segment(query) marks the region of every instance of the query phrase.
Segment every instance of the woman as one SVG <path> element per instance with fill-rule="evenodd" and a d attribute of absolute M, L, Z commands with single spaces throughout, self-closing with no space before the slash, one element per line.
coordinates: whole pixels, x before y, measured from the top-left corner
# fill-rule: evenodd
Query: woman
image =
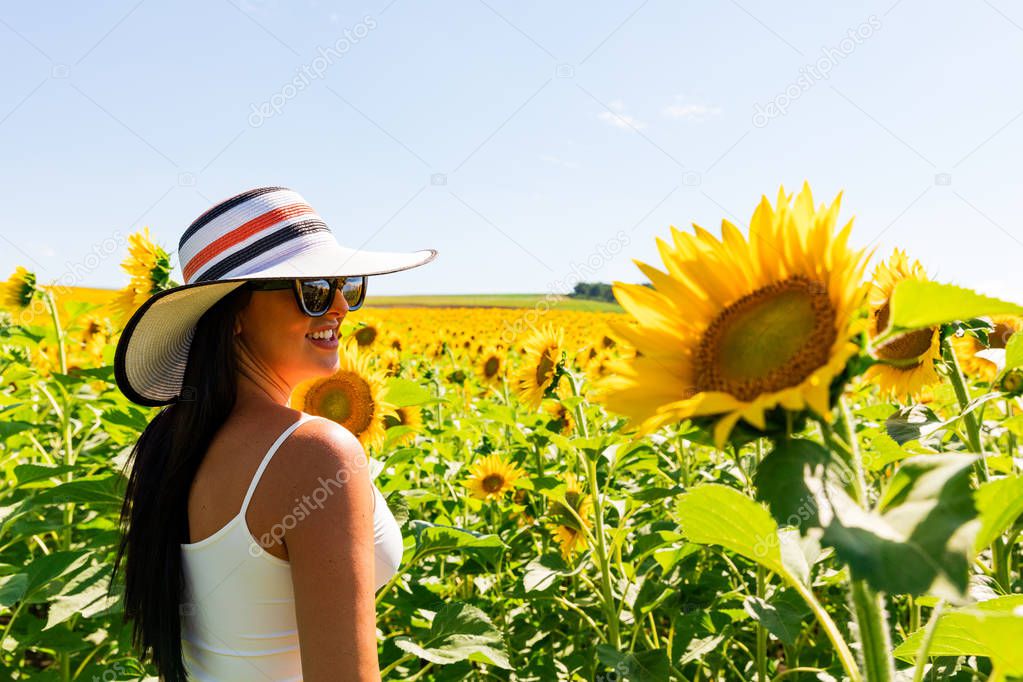
<path fill-rule="evenodd" d="M 401 532 L 368 471 L 368 459 L 356 438 L 341 425 L 288 408 L 290 390 L 303 380 L 331 374 L 339 368 L 338 331 L 342 319 L 364 301 L 367 277 L 423 266 L 437 255 L 432 248 L 411 253 L 362 251 L 341 246 L 314 210 L 296 193 L 280 186 L 252 189 L 213 206 L 187 228 L 178 247 L 185 285 L 152 296 L 130 319 L 118 343 L 114 364 L 118 386 L 129 399 L 144 406 L 165 406 L 143 431 L 129 459 L 132 467 L 121 515 L 124 531 L 113 571 L 125 557 L 125 616 L 133 621 L 134 644 L 156 664 L 163 679 L 225 682 L 237 680 L 379 680 L 374 594 L 398 569 L 402 551 Z"/>

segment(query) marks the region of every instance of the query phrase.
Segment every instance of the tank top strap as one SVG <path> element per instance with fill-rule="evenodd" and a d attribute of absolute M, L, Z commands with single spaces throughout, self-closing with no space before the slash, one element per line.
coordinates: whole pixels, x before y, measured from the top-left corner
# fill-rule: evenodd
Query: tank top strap
<path fill-rule="evenodd" d="M 273 456 L 286 439 L 302 424 L 314 418 L 313 415 L 303 414 L 298 420 L 285 429 L 270 447 L 260 463 L 251 481 L 243 501 L 240 513 L 243 517 L 246 512 L 252 496 L 265 469 Z"/>

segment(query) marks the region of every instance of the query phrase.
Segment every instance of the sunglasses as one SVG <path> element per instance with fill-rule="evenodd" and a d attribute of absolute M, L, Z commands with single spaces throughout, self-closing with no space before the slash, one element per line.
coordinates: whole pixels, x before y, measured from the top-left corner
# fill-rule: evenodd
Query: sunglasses
<path fill-rule="evenodd" d="M 340 288 L 350 311 L 359 310 L 365 299 L 367 284 L 367 277 L 363 276 L 305 279 L 251 280 L 248 285 L 250 289 L 260 291 L 292 289 L 297 303 L 304 314 L 311 317 L 323 316 L 332 306 L 336 291 Z"/>

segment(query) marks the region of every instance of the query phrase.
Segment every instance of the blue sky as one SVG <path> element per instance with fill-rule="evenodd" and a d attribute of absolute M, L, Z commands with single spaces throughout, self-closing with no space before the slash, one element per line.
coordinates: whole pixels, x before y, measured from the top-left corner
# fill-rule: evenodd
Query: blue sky
<path fill-rule="evenodd" d="M 1023 145 L 1023 90 L 1013 84 L 1023 62 L 1023 10 L 1006 0 L 943 2 L 911 0 L 848 3 L 774 2 L 512 2 L 508 0 L 330 2 L 129 0 L 122 2 L 67 3 L 62 11 L 39 3 L 0 4 L 2 191 L 6 206 L 0 241 L 0 274 L 22 263 L 47 280 L 61 279 L 85 286 L 120 286 L 126 279 L 119 269 L 128 234 L 145 226 L 170 249 L 186 226 L 210 204 L 250 187 L 279 183 L 302 193 L 347 245 L 377 250 L 439 249 L 439 258 L 428 266 L 374 280 L 374 293 L 549 292 L 583 279 L 640 281 L 633 259 L 657 262 L 655 237 L 694 222 L 716 231 L 723 216 L 745 226 L 759 198 L 810 180 L 818 204 L 844 189 L 843 217 L 855 217 L 854 241 L 885 254 L 898 245 L 922 261 L 933 276 L 1023 301 L 1020 150 Z"/>

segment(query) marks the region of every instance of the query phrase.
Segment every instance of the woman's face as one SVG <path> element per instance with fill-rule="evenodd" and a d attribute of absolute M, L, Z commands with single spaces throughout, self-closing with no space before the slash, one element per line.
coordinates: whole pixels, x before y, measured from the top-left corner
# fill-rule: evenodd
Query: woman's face
<path fill-rule="evenodd" d="M 289 390 L 306 379 L 330 375 L 339 368 L 338 345 L 339 326 L 348 311 L 348 304 L 339 289 L 336 293 L 331 308 L 321 317 L 309 317 L 301 311 L 291 289 L 253 292 L 249 302 L 236 319 L 236 332 L 250 358 L 262 372 L 286 383 Z M 314 338 L 314 334 L 328 338 Z"/>

